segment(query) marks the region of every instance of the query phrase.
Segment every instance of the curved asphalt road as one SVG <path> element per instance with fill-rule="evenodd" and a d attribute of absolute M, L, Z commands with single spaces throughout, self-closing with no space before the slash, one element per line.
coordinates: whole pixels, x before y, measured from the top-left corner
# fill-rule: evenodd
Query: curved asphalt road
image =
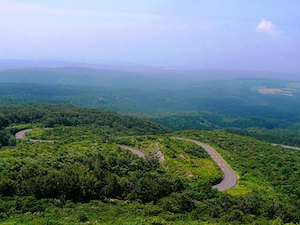
<path fill-rule="evenodd" d="M 121 145 L 118 146 L 122 148 L 130 151 L 134 154 L 142 158 L 147 159 L 147 155 L 141 151 L 137 149 L 127 146 Z M 164 162 L 164 156 L 163 154 L 157 146 L 155 150 L 156 151 L 156 155 L 159 159 L 160 164 L 161 163 Z"/>
<path fill-rule="evenodd" d="M 25 139 L 25 134 L 32 131 L 32 129 L 28 129 L 20 131 L 19 132 L 15 134 L 15 138 L 18 139 Z"/>
<path fill-rule="evenodd" d="M 220 156 L 216 150 L 206 144 L 202 143 L 202 142 L 189 139 L 185 138 L 175 137 L 175 139 L 187 141 L 192 142 L 199 146 L 200 146 L 205 149 L 205 150 L 211 157 L 214 161 L 220 168 L 222 171 L 224 175 L 224 177 L 222 181 L 218 184 L 213 186 L 213 188 L 215 188 L 219 190 L 220 191 L 224 191 L 229 189 L 233 187 L 237 184 L 237 176 L 224 159 Z"/>
<path fill-rule="evenodd" d="M 28 129 L 20 131 L 14 135 L 16 139 L 28 140 L 36 143 L 40 142 L 45 143 L 52 143 L 55 141 L 51 140 L 46 140 L 28 139 L 26 137 L 26 133 L 28 133 L 32 131 L 34 129 Z M 137 149 L 132 148 L 132 147 L 121 145 L 118 146 L 129 151 L 130 151 L 134 154 L 144 159 L 148 159 L 147 158 L 146 154 Z M 164 156 L 163 154 L 157 146 L 155 149 L 157 157 L 159 158 L 159 162 L 163 162 L 164 160 Z"/>
<path fill-rule="evenodd" d="M 140 157 L 141 158 L 147 159 L 146 158 L 146 154 L 145 154 L 139 150 L 128 146 L 120 145 L 118 146 L 122 148 L 130 151 L 134 154 Z"/>
<path fill-rule="evenodd" d="M 235 186 L 237 182 L 237 177 L 233 170 L 230 167 L 222 157 L 211 147 L 201 142 L 185 138 L 175 137 L 175 139 L 187 141 L 192 142 L 199 146 L 203 147 L 223 172 L 224 176 L 223 180 L 218 184 L 213 186 L 213 188 L 215 188 L 219 190 L 220 191 L 224 191 L 229 189 Z M 146 154 L 137 149 L 128 146 L 120 145 L 119 146 L 119 147 L 130 151 L 134 154 L 140 157 L 145 159 L 147 158 Z M 26 133 L 30 132 L 33 130 L 31 129 L 27 129 L 19 132 L 15 134 L 16 139 L 26 139 Z M 155 150 L 160 162 L 164 162 L 164 156 L 163 154 L 157 146 Z M 41 142 L 52 143 L 55 141 L 49 140 L 43 140 L 27 139 L 33 142 Z"/>
<path fill-rule="evenodd" d="M 15 134 L 15 138 L 18 139 L 28 140 L 32 142 L 38 143 L 39 142 L 48 143 L 52 143 L 55 141 L 51 140 L 43 140 L 31 139 L 27 139 L 26 137 L 26 133 L 30 132 L 33 130 L 31 129 L 28 129 L 20 131 L 19 132 Z"/>

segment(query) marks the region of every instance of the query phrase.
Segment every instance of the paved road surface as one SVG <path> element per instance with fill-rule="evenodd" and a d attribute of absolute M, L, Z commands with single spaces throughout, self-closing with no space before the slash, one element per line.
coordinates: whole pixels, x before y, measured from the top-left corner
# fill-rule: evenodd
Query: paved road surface
<path fill-rule="evenodd" d="M 272 143 L 271 145 L 274 146 L 281 146 L 283 148 L 292 149 L 296 150 L 300 150 L 300 148 L 298 147 L 289 146 L 285 145 L 277 144 Z"/>
<path fill-rule="evenodd" d="M 128 146 L 120 145 L 118 146 L 122 148 L 130 151 L 134 154 L 142 158 L 146 159 L 147 157 L 147 155 L 138 149 L 133 148 Z M 160 164 L 161 163 L 164 162 L 164 156 L 163 154 L 158 147 L 159 146 L 156 146 L 155 151 L 156 151 L 156 155 L 159 159 Z"/>
<path fill-rule="evenodd" d="M 121 145 L 118 146 L 122 148 L 130 151 L 134 154 L 142 158 L 146 159 L 146 154 L 145 154 L 139 150 L 137 149 L 132 148 L 132 147 Z"/>
<path fill-rule="evenodd" d="M 15 134 L 16 139 L 25 139 L 25 134 L 32 131 L 32 129 L 25 129 L 27 130 L 23 130 Z"/>
<path fill-rule="evenodd" d="M 192 142 L 199 146 L 203 147 L 215 162 L 220 168 L 222 171 L 224 175 L 224 177 L 222 181 L 218 184 L 213 186 L 213 188 L 215 188 L 219 190 L 220 191 L 224 191 L 229 189 L 235 186 L 237 182 L 237 176 L 224 159 L 220 156 L 216 150 L 206 144 L 202 143 L 202 142 L 184 138 L 175 137 L 176 139 L 181 140 Z"/>
<path fill-rule="evenodd" d="M 26 133 L 30 132 L 33 130 L 31 129 L 25 129 L 27 130 L 23 130 L 15 134 L 15 138 L 17 139 L 21 139 L 25 140 L 23 139 L 29 140 L 29 141 L 38 143 L 39 142 L 48 143 L 52 143 L 55 141 L 51 140 L 43 140 L 31 139 L 27 139 L 26 137 Z"/>
<path fill-rule="evenodd" d="M 215 188 L 219 190 L 220 191 L 224 191 L 229 189 L 235 186 L 237 182 L 237 177 L 233 170 L 230 167 L 222 157 L 211 147 L 201 142 L 189 139 L 184 138 L 174 137 L 179 140 L 189 141 L 194 143 L 204 148 L 211 157 L 224 173 L 224 178 L 221 183 L 217 184 L 212 187 Z M 118 145 L 122 148 L 126 149 L 130 151 L 134 154 L 140 157 L 145 159 L 147 158 L 146 154 L 137 149 L 128 146 L 120 145 Z M 19 132 L 15 134 L 16 139 L 27 139 L 25 134 L 32 131 L 32 129 L 27 129 Z M 160 162 L 164 162 L 164 156 L 163 154 L 157 146 L 155 150 Z M 52 143 L 55 141 L 49 140 L 42 140 L 28 139 L 29 140 L 33 142 L 43 142 Z"/>

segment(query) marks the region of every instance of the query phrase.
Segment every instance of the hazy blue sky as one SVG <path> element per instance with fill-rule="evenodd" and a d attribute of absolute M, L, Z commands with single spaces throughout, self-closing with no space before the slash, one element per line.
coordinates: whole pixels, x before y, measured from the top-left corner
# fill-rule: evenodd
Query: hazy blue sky
<path fill-rule="evenodd" d="M 42 0 L 0 0 L 0 58 L 43 59 L 52 59 L 91 62 L 125 62 L 158 66 L 172 67 L 176 66 L 218 69 L 235 69 L 281 71 L 300 71 L 300 0 L 294 0 L 165 0 Z"/>

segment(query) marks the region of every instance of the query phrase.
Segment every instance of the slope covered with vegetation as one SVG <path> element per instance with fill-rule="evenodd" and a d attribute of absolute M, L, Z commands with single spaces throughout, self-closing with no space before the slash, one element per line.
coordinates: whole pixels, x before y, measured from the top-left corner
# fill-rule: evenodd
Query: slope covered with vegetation
<path fill-rule="evenodd" d="M 165 133 L 171 130 L 160 125 L 155 124 L 145 120 L 130 116 L 125 116 L 112 112 L 100 110 L 76 107 L 71 105 L 39 105 L 35 106 L 6 106 L 0 107 L 0 112 L 2 116 L 0 118 L 4 126 L 26 124 L 37 124 L 44 127 L 53 127 L 61 125 L 66 126 L 78 126 L 82 125 L 108 128 L 115 132 L 129 135 L 132 134 L 136 135 L 151 134 Z"/>
<path fill-rule="evenodd" d="M 32 107 L 1 107 L 1 126 L 8 133 L 29 127 L 34 127 L 33 133 L 28 133 L 29 138 L 55 140 L 55 143 L 33 143 L 27 140 L 18 140 L 16 146 L 0 148 L 0 221 L 4 224 L 78 224 L 88 222 L 94 224 L 241 224 L 271 224 L 296 223 L 300 221 L 299 204 L 299 170 L 300 152 L 288 150 L 249 138 L 223 132 L 201 131 L 184 131 L 168 134 L 168 129 L 146 121 L 109 112 L 66 106 L 36 106 Z M 174 139 L 173 136 L 187 137 L 206 142 L 214 147 L 240 176 L 237 186 L 225 192 L 218 192 L 210 187 L 222 180 L 222 173 L 202 148 L 192 143 Z M 119 147 L 118 144 L 128 145 L 138 148 L 150 157 L 146 161 Z M 154 152 L 158 147 L 166 159 L 159 164 Z M 54 129 L 38 128 L 52 125 Z"/>

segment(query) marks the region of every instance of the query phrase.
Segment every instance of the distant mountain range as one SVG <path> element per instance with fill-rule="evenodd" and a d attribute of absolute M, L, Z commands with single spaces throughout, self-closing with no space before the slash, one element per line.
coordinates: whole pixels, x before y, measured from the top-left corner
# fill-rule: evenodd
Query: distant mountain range
<path fill-rule="evenodd" d="M 186 79 L 196 80 L 223 79 L 248 78 L 269 78 L 273 79 L 296 80 L 300 80 L 300 73 L 283 73 L 271 72 L 253 71 L 231 70 L 219 70 L 175 67 L 169 68 L 154 67 L 141 65 L 129 64 L 124 63 L 116 64 L 109 64 L 111 63 L 103 64 L 91 64 L 79 62 L 58 61 L 34 60 L 18 60 L 10 59 L 8 60 L 0 60 L 0 71 L 9 70 L 14 70 L 40 68 L 48 69 L 59 68 L 83 68 L 97 70 L 124 72 L 128 72 L 145 76 L 155 77 L 159 77 L 163 76 L 168 77 L 183 77 Z"/>

